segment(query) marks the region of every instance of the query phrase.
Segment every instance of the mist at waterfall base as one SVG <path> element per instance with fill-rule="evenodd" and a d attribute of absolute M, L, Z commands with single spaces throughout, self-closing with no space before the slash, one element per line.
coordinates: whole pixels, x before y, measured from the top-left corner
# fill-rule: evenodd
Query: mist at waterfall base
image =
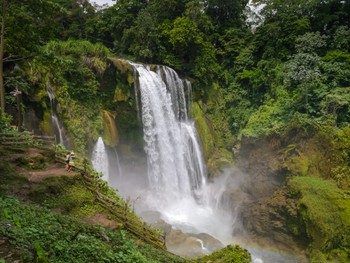
<path fill-rule="evenodd" d="M 151 211 L 160 213 L 160 218 L 156 218 L 155 220 L 161 219 L 174 228 L 187 233 L 195 234 L 206 233 L 220 241 L 224 246 L 234 242 L 232 233 L 235 223 L 235 213 L 231 211 L 229 202 L 223 197 L 229 178 L 231 187 L 235 184 L 229 173 L 227 173 L 219 177 L 211 183 L 206 183 L 204 187 L 193 195 L 174 198 L 174 194 L 170 192 L 161 196 L 149 185 L 149 181 L 145 172 L 148 165 L 135 167 L 120 163 L 123 173 L 120 177 L 118 167 L 106 169 L 110 164 L 110 158 L 104 153 L 100 151 L 101 147 L 101 138 L 94 150 L 92 161 L 95 170 L 103 173 L 102 179 L 108 182 L 112 187 L 117 189 L 119 194 L 129 201 L 129 203 L 138 215 L 142 216 L 143 214 Z M 203 253 L 204 254 L 214 251 L 209 247 L 205 247 Z M 202 195 L 206 195 L 204 200 L 197 197 Z M 151 224 L 156 222 L 147 221 Z"/>
<path fill-rule="evenodd" d="M 241 199 L 239 198 L 235 201 L 227 197 L 227 193 L 239 192 L 241 177 L 236 177 L 229 170 L 211 182 L 207 182 L 207 172 L 194 122 L 188 117 L 187 106 L 190 101 L 191 88 L 189 82 L 181 80 L 175 71 L 167 67 L 159 66 L 153 72 L 149 66 L 129 62 L 134 69 L 134 76 L 138 76 L 138 81 L 135 81 L 135 94 L 136 100 L 140 94 L 140 105 L 139 109 L 143 124 L 145 159 L 144 165 L 134 165 L 123 161 L 122 155 L 120 164 L 116 149 L 114 155 L 118 160 L 117 168 L 114 161 L 110 162 L 112 150 L 107 151 L 101 138 L 96 143 L 92 157 L 93 167 L 100 172 L 105 173 L 102 177 L 124 197 L 140 216 L 150 211 L 158 212 L 160 220 L 185 233 L 196 234 L 205 233 L 220 241 L 223 246 L 233 243 L 239 244 L 240 240 L 234 238 L 233 232 L 239 233 L 241 237 L 244 231 L 238 215 Z M 277 254 L 265 252 L 261 253 L 258 249 L 247 249 L 253 252 L 253 262 L 260 263 L 266 255 L 271 259 L 265 262 L 298 262 L 296 261 L 289 261 Z M 198 239 L 205 255 L 218 248 L 205 247 L 203 241 Z"/>
<path fill-rule="evenodd" d="M 110 178 L 110 185 L 118 190 L 118 193 L 126 199 L 135 211 L 141 217 L 149 211 L 158 211 L 162 219 L 174 228 L 190 234 L 205 233 L 217 238 L 223 245 L 232 244 L 238 244 L 247 249 L 252 255 L 253 263 L 295 263 L 299 262 L 294 257 L 287 254 L 281 254 L 281 252 L 271 247 L 267 249 L 253 244 L 245 234 L 242 224 L 239 219 L 239 212 L 241 201 L 244 197 L 244 193 L 240 189 L 241 185 L 245 179 L 243 175 L 232 169 L 227 169 L 219 176 L 211 182 L 207 184 L 208 195 L 212 195 L 211 199 L 213 207 L 200 205 L 192 199 L 175 200 L 169 207 L 158 207 L 159 200 L 154 197 L 152 191 L 149 187 L 147 177 L 144 176 L 148 166 L 140 167 L 133 167 L 127 164 L 120 163 L 123 170 L 122 176 L 119 176 L 119 168 L 116 167 L 109 170 Z M 231 191 L 235 191 L 237 195 L 237 203 L 230 202 L 226 194 Z M 203 246 L 203 255 L 213 252 L 217 247 L 214 248 Z M 151 224 L 155 222 L 148 219 L 144 217 L 147 223 Z M 234 236 L 238 231 L 238 237 Z M 154 220 L 158 220 L 157 216 Z"/>

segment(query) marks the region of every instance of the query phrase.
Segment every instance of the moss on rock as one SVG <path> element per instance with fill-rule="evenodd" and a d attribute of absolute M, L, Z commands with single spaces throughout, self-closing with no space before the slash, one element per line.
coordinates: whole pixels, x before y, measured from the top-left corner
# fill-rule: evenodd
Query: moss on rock
<path fill-rule="evenodd" d="M 51 122 L 51 113 L 47 111 L 45 111 L 44 114 L 44 118 L 41 124 L 42 129 L 44 133 L 52 136 L 53 134 L 54 136 L 54 132 Z"/>
<path fill-rule="evenodd" d="M 349 238 L 350 236 L 350 232 L 348 232 L 350 228 L 350 200 L 345 198 L 344 197 L 344 192 L 340 189 L 339 189 L 334 181 L 326 180 L 317 177 L 303 176 L 293 177 L 288 184 L 290 191 L 300 193 L 300 201 L 299 210 L 303 220 L 306 224 L 307 229 L 306 230 L 308 236 L 313 240 L 312 245 L 314 249 L 327 250 L 330 248 L 335 248 L 339 246 L 335 241 L 341 236 Z M 350 249 L 350 244 L 341 244 L 349 247 Z"/>
<path fill-rule="evenodd" d="M 126 72 L 130 71 L 132 72 L 132 68 L 130 64 L 125 60 L 120 59 L 115 57 L 109 57 L 109 60 L 112 61 L 112 62 L 116 69 L 122 73 L 128 73 Z"/>
<path fill-rule="evenodd" d="M 222 147 L 218 148 L 218 137 L 211 123 L 205 113 L 202 109 L 202 101 L 197 101 L 199 102 L 194 102 L 191 109 L 193 117 L 196 123 L 198 133 L 201 140 L 205 158 L 207 161 L 209 174 L 214 176 L 219 174 L 225 167 L 231 166 L 233 161 L 232 157 L 232 153 L 226 149 Z"/>
<path fill-rule="evenodd" d="M 118 144 L 119 140 L 119 136 L 114 117 L 113 116 L 110 112 L 106 111 L 104 111 L 103 114 L 103 140 L 105 144 L 111 147 L 115 147 Z"/>
<path fill-rule="evenodd" d="M 198 102 L 194 102 L 191 109 L 193 117 L 196 123 L 198 133 L 201 140 L 204 152 L 205 159 L 209 159 L 212 154 L 213 154 L 215 147 L 215 139 L 214 132 L 203 111 L 201 107 L 202 102 L 200 101 Z"/>

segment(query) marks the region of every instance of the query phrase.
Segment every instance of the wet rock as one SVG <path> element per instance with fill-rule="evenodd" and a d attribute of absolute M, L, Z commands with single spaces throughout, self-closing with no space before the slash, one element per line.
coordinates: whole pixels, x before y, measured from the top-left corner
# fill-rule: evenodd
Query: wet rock
<path fill-rule="evenodd" d="M 166 245 L 168 250 L 173 253 L 183 257 L 197 257 L 209 254 L 214 251 L 222 248 L 225 246 L 221 242 L 207 234 L 201 233 L 203 234 L 192 234 L 184 233 L 179 230 L 172 229 L 166 237 Z"/>
<path fill-rule="evenodd" d="M 161 218 L 161 214 L 156 211 L 143 211 L 140 215 L 146 222 L 152 225 L 152 226 L 161 230 L 165 233 L 167 250 L 175 254 L 180 256 L 189 258 L 202 256 L 213 252 L 224 247 L 224 245 L 218 240 L 208 234 L 204 233 L 195 234 L 185 233 L 180 230 L 174 228 L 163 220 Z"/>

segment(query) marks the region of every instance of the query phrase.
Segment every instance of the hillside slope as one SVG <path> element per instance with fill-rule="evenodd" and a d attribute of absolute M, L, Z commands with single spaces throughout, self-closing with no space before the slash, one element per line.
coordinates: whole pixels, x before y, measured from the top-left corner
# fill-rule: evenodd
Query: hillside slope
<path fill-rule="evenodd" d="M 96 202 L 94 194 L 85 186 L 80 173 L 76 172 L 68 173 L 64 168 L 64 164 L 56 162 L 54 151 L 49 149 L 29 148 L 13 148 L 0 146 L 0 198 L 1 224 L 0 237 L 0 259 L 4 258 L 6 262 L 55 262 L 187 262 L 187 260 L 170 254 L 163 250 L 152 247 L 128 232 L 124 224 L 106 209 Z"/>

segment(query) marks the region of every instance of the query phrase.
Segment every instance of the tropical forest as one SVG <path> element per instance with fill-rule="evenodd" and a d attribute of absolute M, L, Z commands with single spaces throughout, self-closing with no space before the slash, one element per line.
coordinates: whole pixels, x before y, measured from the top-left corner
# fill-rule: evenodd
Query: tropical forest
<path fill-rule="evenodd" d="M 158 0 L 0 0 L 0 263 L 18 262 L 53 263 L 59 262 L 176 263 L 283 263 L 350 263 L 350 0 Z"/>

